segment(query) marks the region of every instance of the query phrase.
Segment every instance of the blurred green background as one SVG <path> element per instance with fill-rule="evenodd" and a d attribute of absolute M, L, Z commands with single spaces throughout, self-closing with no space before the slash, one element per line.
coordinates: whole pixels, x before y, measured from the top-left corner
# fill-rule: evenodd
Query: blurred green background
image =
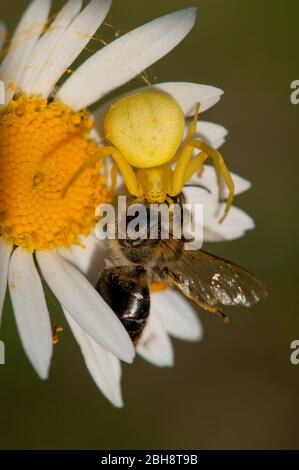
<path fill-rule="evenodd" d="M 9 302 L 7 304 L 0 338 L 6 343 L 6 366 L 0 366 L 0 394 L 1 410 L 0 445 L 1 449 L 98 448 L 103 449 L 158 448 L 205 449 L 298 448 L 299 366 L 290 365 L 290 342 L 299 338 L 298 291 L 298 183 L 299 179 L 298 130 L 299 106 L 290 104 L 290 82 L 299 78 L 298 55 L 299 32 L 298 27 L 299 4 L 297 0 L 189 0 L 152 0 L 148 2 L 133 0 L 115 0 L 108 21 L 123 30 L 128 30 L 155 17 L 193 4 L 199 7 L 198 20 L 191 34 L 168 56 L 152 67 L 150 75 L 160 81 L 191 81 L 218 86 L 226 91 L 219 104 L 203 117 L 227 126 L 231 134 L 222 150 L 231 169 L 252 181 L 252 190 L 238 197 L 235 203 L 255 217 L 257 228 L 240 240 L 207 246 L 208 250 L 246 266 L 267 283 L 269 298 L 253 309 L 231 309 L 233 320 L 229 326 L 203 312 L 199 312 L 204 326 L 204 339 L 198 344 L 175 341 L 176 365 L 173 369 L 158 369 L 138 358 L 133 366 L 124 366 L 123 385 L 125 408 L 117 411 L 103 398 L 85 369 L 78 347 L 67 328 L 60 344 L 56 347 L 49 381 L 44 383 L 39 380 L 23 354 Z M 12 30 L 27 1 L 13 0 L 1 4 L 1 16 Z M 136 80 L 130 87 L 140 84 Z M 55 2 L 56 10 L 61 2 Z"/>

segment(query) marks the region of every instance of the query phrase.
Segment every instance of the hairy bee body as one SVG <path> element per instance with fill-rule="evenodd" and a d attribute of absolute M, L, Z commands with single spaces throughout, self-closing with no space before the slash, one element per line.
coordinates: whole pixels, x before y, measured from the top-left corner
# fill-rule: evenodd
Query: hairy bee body
<path fill-rule="evenodd" d="M 220 309 L 219 305 L 239 305 L 247 307 L 253 305 L 266 296 L 267 292 L 262 282 L 247 270 L 231 262 L 208 253 L 202 250 L 189 251 L 184 249 L 185 239 L 172 237 L 170 232 L 170 237 L 166 240 L 159 235 L 156 240 L 149 237 L 133 239 L 129 237 L 113 240 L 111 244 L 111 250 L 116 261 L 115 265 L 104 270 L 96 287 L 123 324 L 135 345 L 138 343 L 150 314 L 150 284 L 154 281 L 161 281 L 180 290 L 182 294 L 191 299 L 200 307 L 229 321 L 229 317 Z M 183 210 L 184 197 L 180 195 L 176 200 Z M 144 205 L 149 209 L 149 204 L 144 200 Z"/>
<path fill-rule="evenodd" d="M 150 313 L 150 295 L 147 271 L 141 266 L 131 266 L 118 266 L 113 268 L 109 268 L 104 270 L 96 287 L 97 289 L 116 314 L 126 329 L 133 343 L 136 344 L 140 338 Z"/>

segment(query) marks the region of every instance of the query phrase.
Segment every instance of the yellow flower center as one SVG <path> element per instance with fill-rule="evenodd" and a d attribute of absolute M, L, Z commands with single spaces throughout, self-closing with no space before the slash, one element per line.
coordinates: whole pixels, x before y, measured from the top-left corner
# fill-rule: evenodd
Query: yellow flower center
<path fill-rule="evenodd" d="M 47 250 L 56 247 L 79 243 L 79 235 L 87 236 L 96 222 L 95 209 L 97 205 L 108 200 L 104 177 L 99 175 L 99 167 L 86 170 L 74 183 L 63 198 L 62 193 L 67 182 L 84 160 L 88 158 L 98 151 L 98 145 L 88 137 L 93 124 L 86 111 L 76 113 L 62 103 L 54 101 L 50 102 L 36 97 L 22 96 L 11 101 L 0 115 L 0 232 L 7 241 L 31 250 Z"/>

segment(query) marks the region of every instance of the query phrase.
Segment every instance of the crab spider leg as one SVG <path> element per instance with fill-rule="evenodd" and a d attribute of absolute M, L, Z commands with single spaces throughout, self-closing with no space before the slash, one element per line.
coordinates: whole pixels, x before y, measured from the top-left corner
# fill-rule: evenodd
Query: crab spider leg
<path fill-rule="evenodd" d="M 198 118 L 199 117 L 200 103 L 197 103 L 195 109 L 193 120 L 186 137 L 183 143 L 181 148 L 171 161 L 171 163 L 175 163 L 179 158 L 182 153 L 183 150 L 187 147 L 189 143 L 192 139 L 193 138 L 197 128 Z M 190 159 L 193 152 L 194 151 L 190 149 Z"/>
<path fill-rule="evenodd" d="M 185 185 L 192 177 L 197 170 L 200 176 L 203 174 L 204 168 L 204 163 L 209 156 L 209 155 L 201 151 L 195 157 L 190 160 L 186 169 L 184 177 L 184 181 L 183 185 Z M 220 192 L 222 193 L 222 179 L 221 174 L 218 170 L 217 164 L 218 163 L 214 162 L 215 168 L 215 170 L 217 166 L 216 175 L 217 179 L 217 183 L 219 187 Z M 219 200 L 222 200 L 222 194 L 219 193 Z"/>
<path fill-rule="evenodd" d="M 137 181 L 136 176 L 132 168 L 127 161 L 119 151 L 115 148 L 111 146 L 107 146 L 102 148 L 92 156 L 85 161 L 83 163 L 75 173 L 70 179 L 66 185 L 62 193 L 62 197 L 64 197 L 69 188 L 80 175 L 87 169 L 93 166 L 100 160 L 109 156 L 111 156 L 113 159 L 123 177 L 126 186 L 130 194 L 136 196 L 140 196 L 138 189 L 138 185 Z"/>
<path fill-rule="evenodd" d="M 186 173 L 192 176 L 192 171 L 197 163 L 200 170 L 202 169 L 202 164 L 209 156 L 213 159 L 219 187 L 219 194 L 221 198 L 221 178 L 223 177 L 229 190 L 229 195 L 225 209 L 224 216 L 220 219 L 220 223 L 224 220 L 232 204 L 234 196 L 234 184 L 230 174 L 225 164 L 222 156 L 219 152 L 200 140 L 192 140 L 182 152 L 178 160 L 174 173 L 172 183 L 171 191 L 170 195 L 178 194 L 182 189 L 183 186 L 186 181 Z M 192 154 L 189 147 L 198 149 L 203 152 L 203 156 L 198 155 L 199 158 L 195 160 L 196 163 L 192 163 L 193 160 L 190 160 Z"/>
<path fill-rule="evenodd" d="M 170 162 L 171 165 L 178 162 L 182 154 L 182 152 L 185 152 L 189 154 L 189 156 L 188 160 L 190 160 L 194 151 L 194 149 L 189 146 L 190 147 L 185 147 L 184 143 L 182 147 L 183 148 L 180 148 L 176 155 L 173 158 Z M 186 158 L 187 160 L 187 155 Z"/>
<path fill-rule="evenodd" d="M 186 169 L 186 168 L 192 156 L 193 150 L 193 148 L 191 153 L 190 148 L 190 147 L 186 147 L 179 156 L 176 166 L 174 170 L 173 176 L 171 184 L 171 189 L 169 193 L 170 196 L 174 196 L 180 193 L 184 184 L 184 177 Z"/>
<path fill-rule="evenodd" d="M 219 188 L 219 199 L 222 200 L 222 176 L 229 191 L 229 195 L 227 199 L 226 206 L 223 217 L 220 220 L 220 224 L 224 220 L 232 204 L 234 197 L 234 182 L 221 154 L 217 151 L 204 142 L 200 140 L 194 140 L 189 143 L 190 147 L 196 148 L 202 151 L 213 159 L 214 164 Z"/>
<path fill-rule="evenodd" d="M 205 161 L 208 157 L 208 155 L 203 152 L 200 152 L 200 153 L 190 160 L 187 167 L 186 168 L 185 172 L 183 185 L 185 185 L 192 177 L 197 170 L 201 174 L 204 168 L 203 165 Z"/>
<path fill-rule="evenodd" d="M 109 192 L 112 196 L 117 184 L 117 177 L 118 167 L 116 163 L 114 163 L 111 169 L 110 174 L 111 180 L 111 184 L 109 190 Z"/>
<path fill-rule="evenodd" d="M 183 148 L 185 148 L 192 140 L 196 131 L 197 127 L 198 120 L 200 107 L 200 103 L 197 103 L 196 105 L 193 119 L 192 124 L 189 129 L 188 132 L 187 136 L 183 144 Z"/>

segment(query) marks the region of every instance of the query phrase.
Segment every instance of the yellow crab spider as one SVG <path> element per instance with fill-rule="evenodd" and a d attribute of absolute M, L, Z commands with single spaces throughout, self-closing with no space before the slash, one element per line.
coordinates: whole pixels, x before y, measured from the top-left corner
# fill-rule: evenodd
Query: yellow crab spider
<path fill-rule="evenodd" d="M 219 187 L 219 197 L 221 197 L 222 177 L 229 189 L 229 194 L 224 215 L 221 220 L 225 217 L 232 203 L 234 195 L 234 184 L 221 154 L 201 140 L 193 140 L 196 129 L 199 110 L 199 103 L 196 107 L 193 121 L 185 140 L 182 144 L 185 127 L 185 118 L 182 110 L 177 102 L 167 94 L 159 91 L 147 90 L 123 97 L 111 105 L 104 118 L 104 134 L 106 139 L 111 145 L 103 147 L 84 163 L 73 176 L 66 186 L 64 193 L 77 177 L 87 168 L 92 166 L 101 159 L 110 156 L 114 161 L 112 172 L 112 186 L 115 186 L 116 170 L 120 172 L 129 193 L 137 198 L 144 198 L 150 203 L 162 203 L 179 194 L 186 183 L 196 171 L 202 172 L 203 164 L 209 156 L 213 159 Z M 193 156 L 195 148 L 200 151 L 197 156 Z"/>

